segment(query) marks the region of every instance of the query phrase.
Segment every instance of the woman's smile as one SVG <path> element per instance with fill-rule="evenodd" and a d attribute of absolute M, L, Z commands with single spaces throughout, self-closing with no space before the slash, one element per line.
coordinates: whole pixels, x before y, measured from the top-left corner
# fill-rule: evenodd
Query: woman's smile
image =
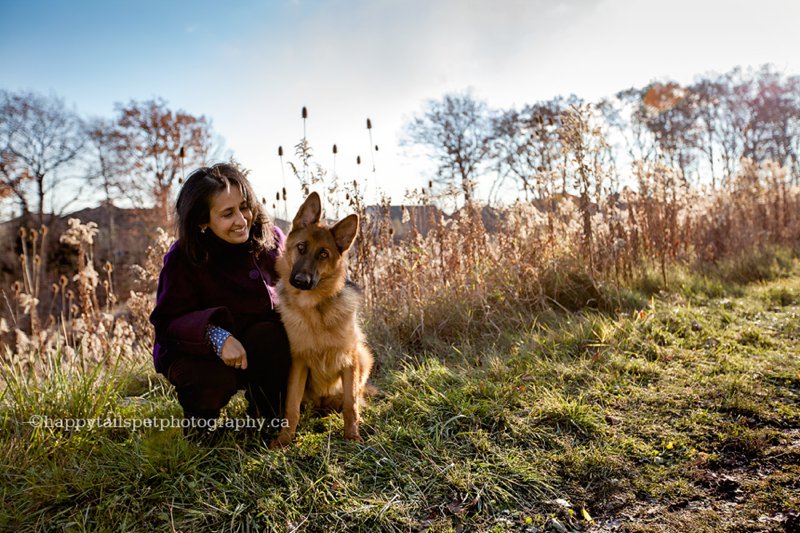
<path fill-rule="evenodd" d="M 209 222 L 207 226 L 216 236 L 225 241 L 234 244 L 246 243 L 249 238 L 249 233 L 253 220 L 253 213 L 238 187 L 231 187 L 212 197 L 209 215 Z"/>

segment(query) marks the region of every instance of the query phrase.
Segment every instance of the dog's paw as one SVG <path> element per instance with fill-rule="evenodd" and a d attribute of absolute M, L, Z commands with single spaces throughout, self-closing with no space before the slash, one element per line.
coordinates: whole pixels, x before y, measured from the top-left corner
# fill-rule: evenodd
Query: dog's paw
<path fill-rule="evenodd" d="M 278 450 L 284 448 L 289 445 L 292 439 L 291 435 L 287 433 L 281 432 L 277 437 L 270 442 L 269 447 L 272 450 Z"/>
<path fill-rule="evenodd" d="M 346 431 L 344 436 L 346 440 L 362 443 L 363 441 L 362 437 L 359 434 L 358 430 L 354 430 L 356 431 Z"/>

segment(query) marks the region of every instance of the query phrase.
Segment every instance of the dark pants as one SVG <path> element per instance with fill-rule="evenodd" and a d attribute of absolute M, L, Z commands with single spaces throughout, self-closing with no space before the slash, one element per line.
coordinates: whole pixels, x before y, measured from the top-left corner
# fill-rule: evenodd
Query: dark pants
<path fill-rule="evenodd" d="M 169 380 L 176 388 L 178 399 L 184 410 L 184 416 L 207 419 L 218 417 L 221 410 L 238 390 L 245 389 L 248 406 L 247 412 L 251 417 L 276 418 L 283 416 L 287 382 L 290 365 L 290 352 L 288 339 L 283 325 L 278 321 L 267 321 L 254 324 L 237 337 L 245 349 L 247 358 L 247 369 L 236 369 L 227 365 L 217 356 L 178 355 L 169 367 L 167 374 Z"/>

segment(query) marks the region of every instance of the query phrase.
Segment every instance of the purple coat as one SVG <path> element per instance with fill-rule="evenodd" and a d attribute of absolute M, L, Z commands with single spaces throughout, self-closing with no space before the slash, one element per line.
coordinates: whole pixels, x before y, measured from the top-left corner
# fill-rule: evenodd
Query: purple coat
<path fill-rule="evenodd" d="M 149 318 L 155 329 L 154 364 L 157 371 L 165 375 L 176 354 L 210 355 L 214 353 L 205 333 L 209 323 L 225 328 L 235 337 L 252 324 L 260 321 L 280 319 L 275 309 L 278 299 L 275 287 L 278 277 L 275 268 L 275 261 L 283 248 L 285 237 L 280 228 L 274 227 L 276 247 L 269 251 L 256 254 L 251 251 L 249 242 L 244 244 L 231 244 L 209 234 L 209 262 L 201 266 L 193 266 L 175 243 L 164 257 L 164 263 L 159 279 L 155 308 Z"/>

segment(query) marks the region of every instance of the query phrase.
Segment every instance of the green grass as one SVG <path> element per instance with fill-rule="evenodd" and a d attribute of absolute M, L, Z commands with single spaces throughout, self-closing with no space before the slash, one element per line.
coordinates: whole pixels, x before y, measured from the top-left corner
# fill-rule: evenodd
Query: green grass
<path fill-rule="evenodd" d="M 212 444 L 185 440 L 178 429 L 98 429 L 75 431 L 36 429 L 27 424 L 31 416 L 48 414 L 51 418 L 178 417 L 181 411 L 170 386 L 148 368 L 145 354 L 141 366 L 82 373 L 51 360 L 44 380 L 31 380 L 18 370 L 4 368 L 0 418 L 0 530 L 159 531 L 355 530 L 504 531 L 551 527 L 553 518 L 575 530 L 617 525 L 631 531 L 779 530 L 800 504 L 800 270 L 784 263 L 752 279 L 741 274 L 742 265 L 723 265 L 717 273 L 676 271 L 669 291 L 637 290 L 617 312 L 586 309 L 570 314 L 561 309 L 501 321 L 501 335 L 484 328 L 478 336 L 464 330 L 413 354 L 384 339 L 377 355 L 381 364 L 374 381 L 380 391 L 365 410 L 361 445 L 343 441 L 341 416 L 303 415 L 297 440 L 286 451 L 270 452 L 255 434 L 226 434 Z M 244 400 L 236 397 L 223 416 L 244 417 Z"/>

